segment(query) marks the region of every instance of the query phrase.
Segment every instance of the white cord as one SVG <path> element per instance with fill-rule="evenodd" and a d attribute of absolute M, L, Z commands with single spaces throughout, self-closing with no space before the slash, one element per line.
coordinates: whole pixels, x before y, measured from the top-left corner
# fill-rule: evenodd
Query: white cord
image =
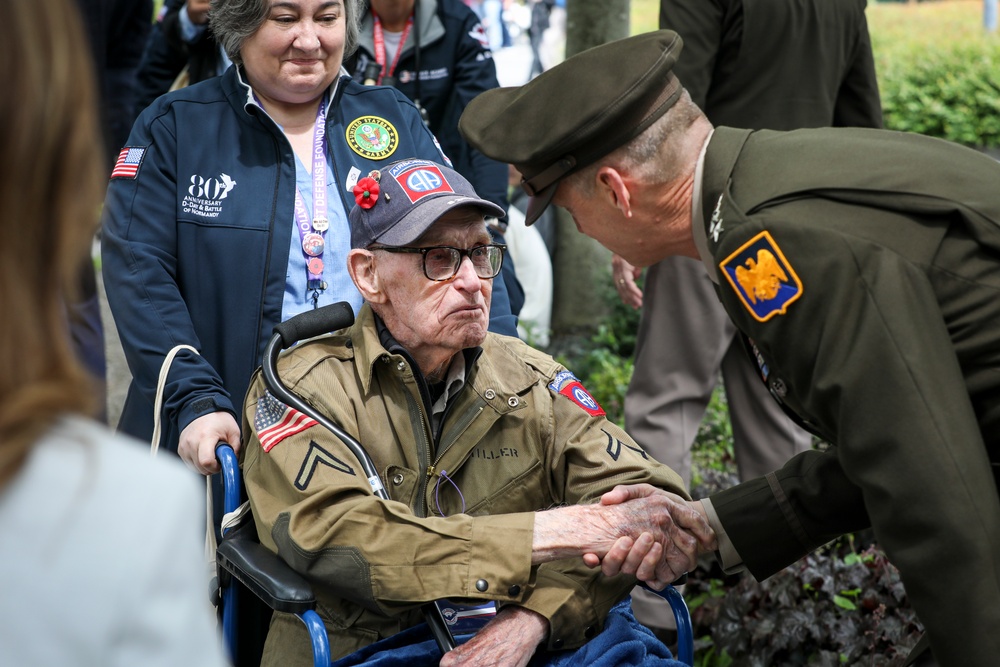
<path fill-rule="evenodd" d="M 158 381 L 154 405 L 154 427 L 151 442 L 151 455 L 156 456 L 160 445 L 161 433 L 161 417 L 163 392 L 170 367 L 176 354 L 183 350 L 188 350 L 197 355 L 200 353 L 195 348 L 189 345 L 177 345 L 169 351 L 161 365 Z"/>
<path fill-rule="evenodd" d="M 159 449 L 161 437 L 161 418 L 163 394 L 170 367 L 177 353 L 183 350 L 188 350 L 198 356 L 199 352 L 193 346 L 182 344 L 172 348 L 165 357 L 161 367 L 158 379 L 154 407 L 154 426 L 151 441 L 151 456 L 155 457 Z M 205 546 L 206 558 L 209 562 L 210 573 L 214 574 L 215 568 L 215 555 L 217 544 L 214 528 L 213 501 L 211 482 L 211 476 L 205 476 L 206 488 L 206 535 Z"/>

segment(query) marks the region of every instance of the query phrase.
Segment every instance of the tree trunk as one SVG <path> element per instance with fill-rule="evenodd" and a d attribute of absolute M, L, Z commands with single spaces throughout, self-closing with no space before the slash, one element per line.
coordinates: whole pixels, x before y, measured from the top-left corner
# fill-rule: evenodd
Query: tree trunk
<path fill-rule="evenodd" d="M 554 290 L 552 326 L 556 336 L 585 333 L 595 329 L 608 313 L 608 308 L 599 298 L 601 284 L 609 279 L 610 253 L 595 241 L 578 232 L 572 219 L 564 210 L 556 208 L 556 251 L 553 258 Z M 567 23 L 566 58 L 600 44 L 629 36 L 629 0 L 567 0 Z M 596 91 L 580 91 L 580 94 L 596 94 Z M 573 104 L 573 100 L 567 99 L 565 104 Z"/>

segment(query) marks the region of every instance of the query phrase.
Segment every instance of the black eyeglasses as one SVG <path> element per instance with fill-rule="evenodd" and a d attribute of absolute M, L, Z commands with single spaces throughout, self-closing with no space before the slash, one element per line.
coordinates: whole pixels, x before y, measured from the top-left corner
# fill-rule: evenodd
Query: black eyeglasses
<path fill-rule="evenodd" d="M 449 281 L 457 275 L 464 257 L 469 257 L 477 276 L 482 279 L 491 279 L 496 277 L 500 272 L 506 246 L 501 244 L 477 245 L 469 250 L 449 246 L 413 247 L 375 246 L 368 249 L 373 250 L 381 250 L 393 253 L 403 253 L 422 254 L 423 270 L 426 277 L 433 281 Z"/>

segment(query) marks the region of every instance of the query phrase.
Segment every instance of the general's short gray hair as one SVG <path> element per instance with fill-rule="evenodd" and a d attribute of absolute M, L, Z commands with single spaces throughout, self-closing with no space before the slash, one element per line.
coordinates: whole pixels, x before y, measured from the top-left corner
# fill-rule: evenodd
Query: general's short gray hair
<path fill-rule="evenodd" d="M 690 165 L 684 162 L 684 138 L 693 124 L 705 114 L 694 104 L 686 88 L 672 108 L 640 134 L 593 164 L 569 176 L 566 180 L 584 194 L 591 194 L 597 173 L 602 166 L 610 166 L 620 170 L 626 170 L 652 184 L 663 184 L 680 176 Z"/>
<path fill-rule="evenodd" d="M 242 65 L 242 58 L 240 52 L 246 40 L 258 31 L 268 16 L 273 0 L 211 0 L 209 19 L 211 28 L 217 40 L 222 46 L 230 60 L 235 64 Z M 344 56 L 345 60 L 357 48 L 362 9 L 362 0 L 340 0 L 344 5 L 346 35 Z"/>

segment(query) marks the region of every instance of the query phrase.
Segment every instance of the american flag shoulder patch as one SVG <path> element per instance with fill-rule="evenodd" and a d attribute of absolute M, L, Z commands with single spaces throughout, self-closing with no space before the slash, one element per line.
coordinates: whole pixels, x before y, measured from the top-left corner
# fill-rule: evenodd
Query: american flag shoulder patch
<path fill-rule="evenodd" d="M 254 421 L 254 427 L 257 433 L 258 439 L 264 451 L 268 452 L 276 445 L 288 437 L 306 430 L 318 424 L 316 420 L 288 406 L 274 398 L 268 391 L 258 401 Z"/>
<path fill-rule="evenodd" d="M 145 147 L 133 147 L 125 146 L 120 152 L 110 177 L 111 179 L 120 178 L 135 179 L 137 175 L 146 151 Z"/>

